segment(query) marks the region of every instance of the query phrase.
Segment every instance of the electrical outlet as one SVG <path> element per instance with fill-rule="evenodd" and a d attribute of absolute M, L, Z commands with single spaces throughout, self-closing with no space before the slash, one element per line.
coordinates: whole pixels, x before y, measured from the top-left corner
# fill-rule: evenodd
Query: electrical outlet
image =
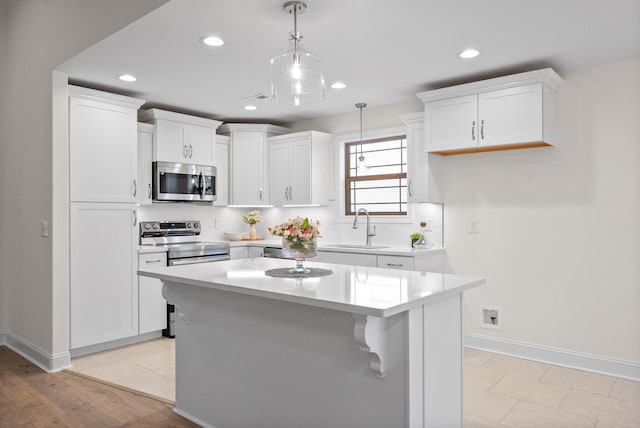
<path fill-rule="evenodd" d="M 498 330 L 502 330 L 502 311 L 500 307 L 483 305 L 480 305 L 479 309 L 480 321 L 480 327 Z"/>
<path fill-rule="evenodd" d="M 40 225 L 40 236 L 43 237 L 48 237 L 49 235 L 49 228 L 48 221 L 44 220 L 41 220 Z"/>

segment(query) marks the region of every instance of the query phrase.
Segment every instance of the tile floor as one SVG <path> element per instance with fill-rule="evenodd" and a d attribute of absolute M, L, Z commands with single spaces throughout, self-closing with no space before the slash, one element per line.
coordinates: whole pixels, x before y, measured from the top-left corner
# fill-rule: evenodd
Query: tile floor
<path fill-rule="evenodd" d="M 541 427 L 550 428 L 579 427 L 602 428 L 640 427 L 640 383 L 622 379 L 466 348 L 464 365 L 465 395 L 465 428 L 513 427 Z M 73 359 L 71 371 L 141 391 L 174 402 L 175 358 L 174 340 L 161 338 L 142 343 Z"/>

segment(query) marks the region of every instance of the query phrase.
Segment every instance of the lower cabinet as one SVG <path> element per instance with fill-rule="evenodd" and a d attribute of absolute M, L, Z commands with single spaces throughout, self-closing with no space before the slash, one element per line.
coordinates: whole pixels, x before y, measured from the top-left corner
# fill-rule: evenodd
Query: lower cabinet
<path fill-rule="evenodd" d="M 264 250 L 262 247 L 244 246 L 238 247 L 230 247 L 230 257 L 232 260 L 239 259 L 262 257 L 264 256 Z"/>
<path fill-rule="evenodd" d="M 162 294 L 162 282 L 158 279 L 139 276 L 138 281 L 139 309 L 139 334 L 147 333 L 161 330 L 167 328 L 167 303 Z M 166 259 L 167 255 L 164 253 L 151 253 L 139 254 L 138 259 L 138 268 L 148 268 L 156 266 L 166 266 Z"/>
<path fill-rule="evenodd" d="M 70 348 L 73 349 L 138 335 L 138 284 L 136 271 L 137 263 L 136 243 L 138 238 L 136 205 L 123 203 L 70 203 Z M 109 231 L 108 239 L 98 239 L 95 232 L 97 228 Z"/>
<path fill-rule="evenodd" d="M 377 256 L 373 254 L 351 253 L 325 251 L 318 251 L 316 256 L 310 261 L 317 262 L 353 265 L 375 267 L 377 266 Z"/>

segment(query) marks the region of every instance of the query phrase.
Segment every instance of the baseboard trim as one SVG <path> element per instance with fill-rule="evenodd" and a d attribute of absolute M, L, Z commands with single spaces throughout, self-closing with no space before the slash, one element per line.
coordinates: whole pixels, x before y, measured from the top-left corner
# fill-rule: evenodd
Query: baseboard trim
<path fill-rule="evenodd" d="M 0 345 L 6 346 L 48 373 L 54 373 L 65 369 L 71 366 L 70 353 L 66 352 L 55 354 L 51 354 L 26 340 L 8 331 L 0 331 Z"/>
<path fill-rule="evenodd" d="M 572 351 L 505 339 L 501 339 L 467 332 L 464 336 L 464 346 L 510 356 L 547 363 L 559 366 L 567 367 L 636 381 L 640 381 L 640 363 Z"/>
<path fill-rule="evenodd" d="M 162 336 L 162 330 L 156 331 L 111 341 L 74 349 L 70 351 L 71 357 L 78 357 L 120 347 L 134 344 L 148 340 L 160 337 Z"/>
<path fill-rule="evenodd" d="M 179 409 L 176 406 L 173 410 L 173 412 L 186 419 L 204 428 L 215 428 L 214 426 L 191 415 L 189 413 Z"/>

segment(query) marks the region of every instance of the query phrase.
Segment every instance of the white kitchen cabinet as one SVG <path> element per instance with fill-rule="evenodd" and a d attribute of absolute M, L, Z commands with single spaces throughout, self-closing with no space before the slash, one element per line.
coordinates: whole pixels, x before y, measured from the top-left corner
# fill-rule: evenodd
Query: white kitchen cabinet
<path fill-rule="evenodd" d="M 332 263 L 346 265 L 352 265 L 373 267 L 377 267 L 377 256 L 374 254 L 354 253 L 323 251 L 319 250 L 314 258 L 309 260 L 313 262 Z"/>
<path fill-rule="evenodd" d="M 268 138 L 269 154 L 269 177 L 270 199 L 271 204 L 276 206 L 289 205 L 327 205 L 332 181 L 330 177 L 333 142 L 333 135 L 314 131 L 308 131 L 272 137 Z"/>
<path fill-rule="evenodd" d="M 70 202 L 137 202 L 139 188 L 137 173 L 137 110 L 145 101 L 137 99 L 69 85 L 69 154 Z"/>
<path fill-rule="evenodd" d="M 138 126 L 137 153 L 138 165 L 137 170 L 138 174 L 137 185 L 137 200 L 140 205 L 147 205 L 152 203 L 152 161 L 153 139 L 153 126 L 149 124 L 139 123 Z"/>
<path fill-rule="evenodd" d="M 230 135 L 230 150 L 229 173 L 230 177 L 229 194 L 229 205 L 261 206 L 269 204 L 267 140 L 268 136 L 279 135 L 288 132 L 288 128 L 262 124 L 225 124 L 219 128 L 218 132 L 223 135 Z"/>
<path fill-rule="evenodd" d="M 155 127 L 154 132 L 153 161 L 158 161 L 204 165 L 215 165 L 215 152 L 216 130 L 222 122 L 158 109 L 150 109 L 139 112 L 140 121 L 153 123 Z"/>
<path fill-rule="evenodd" d="M 260 257 L 264 256 L 264 247 L 244 246 L 240 246 L 238 247 L 230 247 L 230 256 L 231 260 L 253 258 Z"/>
<path fill-rule="evenodd" d="M 218 135 L 216 136 L 215 153 L 215 160 L 214 165 L 216 168 L 216 199 L 213 203 L 214 206 L 228 206 L 229 182 L 229 161 L 230 139 L 228 136 Z"/>
<path fill-rule="evenodd" d="M 425 138 L 425 148 L 427 152 L 453 154 L 546 146 L 555 144 L 555 92 L 562 79 L 551 68 L 460 85 L 416 94 L 425 104 L 424 116 Z"/>
<path fill-rule="evenodd" d="M 136 245 L 138 237 L 136 205 L 119 203 L 70 203 L 70 348 L 73 349 L 138 335 L 138 284 L 136 271 L 137 259 Z M 96 229 L 109 231 L 108 239 L 96 239 Z"/>
<path fill-rule="evenodd" d="M 139 276 L 138 281 L 139 321 L 139 334 L 162 330 L 167 327 L 167 303 L 162 294 L 162 282 L 154 278 Z M 146 253 L 138 255 L 138 268 L 148 269 L 158 266 L 167 266 L 167 254 L 163 252 L 161 253 Z"/>
<path fill-rule="evenodd" d="M 379 255 L 378 255 L 377 258 L 377 267 L 382 268 L 402 270 L 414 270 L 414 257 L 406 256 Z"/>
<path fill-rule="evenodd" d="M 407 130 L 407 199 L 409 203 L 442 203 L 442 186 L 443 182 L 442 169 L 442 156 L 429 153 L 424 150 L 424 113 L 415 113 L 413 114 L 400 115 L 400 119 L 405 123 Z"/>

